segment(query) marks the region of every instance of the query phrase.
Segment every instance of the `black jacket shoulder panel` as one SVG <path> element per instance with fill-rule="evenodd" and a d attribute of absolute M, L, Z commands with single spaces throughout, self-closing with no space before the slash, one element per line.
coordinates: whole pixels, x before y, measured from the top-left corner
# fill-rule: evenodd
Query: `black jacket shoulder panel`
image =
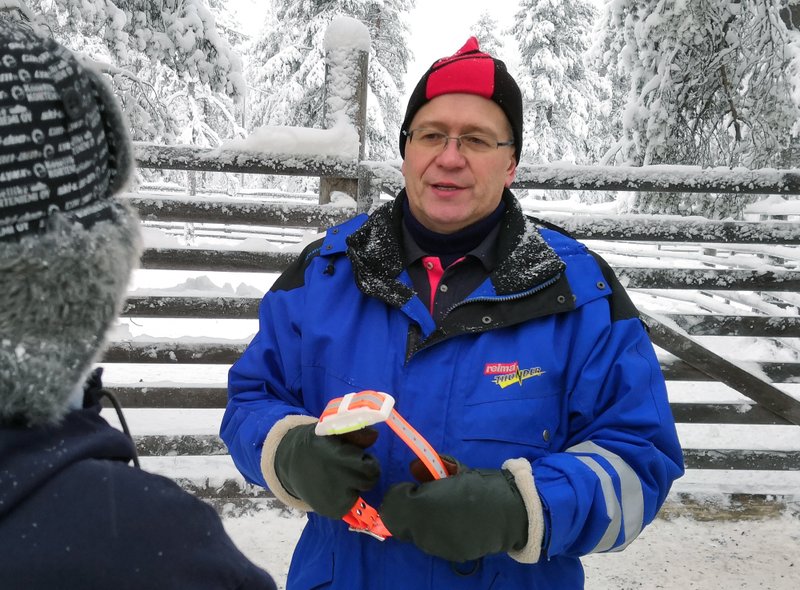
<path fill-rule="evenodd" d="M 327 230 L 325 234 L 307 245 L 298 256 L 285 270 L 270 288 L 270 292 L 279 291 L 287 291 L 302 287 L 305 283 L 305 274 L 308 268 L 317 257 L 331 258 L 328 267 L 332 266 L 334 258 L 345 255 L 347 248 L 347 238 L 363 224 L 368 217 L 364 214 L 360 214 L 346 221 Z"/>
<path fill-rule="evenodd" d="M 572 235 L 565 229 L 560 226 L 553 223 L 531 215 L 526 213 L 525 216 L 526 218 L 536 225 L 559 233 L 570 238 L 577 239 Z"/>
<path fill-rule="evenodd" d="M 624 320 L 634 318 L 639 318 L 639 313 L 625 289 L 620 282 L 612 268 L 609 265 L 600 255 L 593 251 L 589 250 L 590 255 L 594 258 L 599 266 L 606 281 L 612 292 L 609 298 L 612 321 Z"/>
<path fill-rule="evenodd" d="M 319 256 L 324 238 L 320 238 L 308 244 L 295 259 L 276 280 L 270 288 L 270 292 L 279 291 L 289 291 L 303 286 L 305 281 L 305 271 L 314 259 Z"/>

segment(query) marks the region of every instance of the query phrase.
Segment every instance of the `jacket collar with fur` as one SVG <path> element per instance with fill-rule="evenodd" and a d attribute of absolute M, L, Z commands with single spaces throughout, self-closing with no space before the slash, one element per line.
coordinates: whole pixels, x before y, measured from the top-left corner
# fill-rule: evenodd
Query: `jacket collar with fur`
<path fill-rule="evenodd" d="M 368 295 L 378 298 L 395 307 L 402 307 L 413 297 L 413 289 L 397 279 L 403 270 L 402 231 L 402 201 L 407 198 L 404 189 L 394 201 L 381 206 L 371 215 L 367 221 L 348 238 L 348 256 L 352 262 L 357 283 L 361 291 Z M 496 294 L 502 296 L 527 292 L 557 277 L 565 268 L 564 262 L 543 239 L 536 224 L 525 216 L 517 200 L 507 188 L 502 197 L 506 205 L 506 211 L 501 221 L 502 226 L 498 237 L 497 252 L 498 264 L 490 276 Z"/>

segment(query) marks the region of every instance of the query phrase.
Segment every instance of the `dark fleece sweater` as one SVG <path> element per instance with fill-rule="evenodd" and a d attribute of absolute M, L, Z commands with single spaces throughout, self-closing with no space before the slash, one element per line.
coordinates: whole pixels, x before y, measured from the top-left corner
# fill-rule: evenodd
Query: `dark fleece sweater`
<path fill-rule="evenodd" d="M 252 564 L 232 543 L 215 511 L 168 479 L 127 465 L 134 453 L 131 441 L 121 432 L 111 427 L 99 415 L 99 405 L 69 413 L 61 424 L 52 427 L 34 428 L 0 423 L 0 587 L 6 590 L 67 589 L 200 589 L 275 590 L 275 584 L 267 573 Z"/>

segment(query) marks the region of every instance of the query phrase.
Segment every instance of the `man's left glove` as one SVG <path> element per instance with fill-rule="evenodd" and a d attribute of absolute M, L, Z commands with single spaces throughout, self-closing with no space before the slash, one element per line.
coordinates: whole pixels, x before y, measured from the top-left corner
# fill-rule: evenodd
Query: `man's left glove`
<path fill-rule="evenodd" d="M 345 435 L 319 436 L 315 434 L 315 424 L 304 424 L 289 429 L 278 443 L 274 458 L 274 469 L 278 479 L 287 492 L 307 503 L 315 512 L 337 520 L 346 514 L 357 500 L 359 493 L 371 489 L 377 482 L 380 475 L 379 461 L 363 450 L 375 442 L 377 431 L 373 429 L 366 429 L 362 432 Z"/>
<path fill-rule="evenodd" d="M 380 510 L 382 521 L 397 540 L 412 542 L 424 552 L 455 562 L 464 562 L 490 554 L 521 550 L 528 543 L 529 527 L 528 512 L 513 475 L 508 469 L 488 470 L 475 470 L 459 465 L 457 473 L 449 477 L 420 484 L 400 483 L 390 488 L 385 495 Z"/>

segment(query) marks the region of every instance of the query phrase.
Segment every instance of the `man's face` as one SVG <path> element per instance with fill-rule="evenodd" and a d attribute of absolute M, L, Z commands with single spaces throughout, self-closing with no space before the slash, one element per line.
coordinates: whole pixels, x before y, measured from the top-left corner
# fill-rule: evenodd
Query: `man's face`
<path fill-rule="evenodd" d="M 471 152 L 465 145 L 459 150 L 455 139 L 449 140 L 445 149 L 433 149 L 407 139 L 402 169 L 411 212 L 426 228 L 439 233 L 453 233 L 489 215 L 499 205 L 504 187 L 509 187 L 514 179 L 517 165 L 513 146 L 493 147 L 485 152 Z M 492 101 L 473 94 L 446 94 L 432 99 L 417 111 L 410 125 L 411 131 L 423 128 L 439 132 L 451 137 L 475 133 L 502 142 L 512 139 L 510 125 L 501 108 Z"/>

